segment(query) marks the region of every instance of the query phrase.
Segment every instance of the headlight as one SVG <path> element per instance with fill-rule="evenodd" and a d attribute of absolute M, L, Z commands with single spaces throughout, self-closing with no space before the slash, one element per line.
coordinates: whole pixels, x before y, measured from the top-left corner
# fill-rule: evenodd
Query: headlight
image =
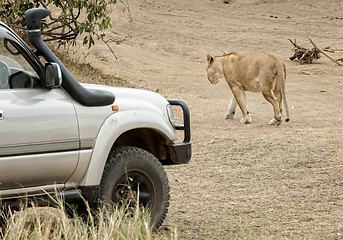
<path fill-rule="evenodd" d="M 167 107 L 167 112 L 169 120 L 173 127 L 175 128 L 175 121 L 173 111 L 172 106 L 168 104 Z"/>

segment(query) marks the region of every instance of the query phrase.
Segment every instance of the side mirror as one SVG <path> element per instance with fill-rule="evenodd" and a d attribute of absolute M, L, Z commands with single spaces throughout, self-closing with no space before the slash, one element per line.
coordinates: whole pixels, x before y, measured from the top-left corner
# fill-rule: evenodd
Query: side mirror
<path fill-rule="evenodd" d="M 62 73 L 60 67 L 57 63 L 51 62 L 45 64 L 46 77 L 46 81 L 45 84 L 47 88 L 56 88 L 62 85 Z"/>

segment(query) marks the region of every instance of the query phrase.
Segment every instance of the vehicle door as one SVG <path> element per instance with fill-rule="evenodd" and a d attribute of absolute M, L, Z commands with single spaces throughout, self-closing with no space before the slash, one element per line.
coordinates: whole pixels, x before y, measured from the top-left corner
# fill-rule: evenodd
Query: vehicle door
<path fill-rule="evenodd" d="M 26 194 L 30 192 L 48 191 L 53 188 L 60 189 L 72 174 L 76 167 L 78 159 L 79 140 L 78 123 L 74 107 L 65 91 L 61 88 L 51 89 L 44 88 L 38 67 L 33 64 L 18 43 L 11 37 L 6 29 L 0 28 L 0 196 L 4 197 L 21 193 Z"/>

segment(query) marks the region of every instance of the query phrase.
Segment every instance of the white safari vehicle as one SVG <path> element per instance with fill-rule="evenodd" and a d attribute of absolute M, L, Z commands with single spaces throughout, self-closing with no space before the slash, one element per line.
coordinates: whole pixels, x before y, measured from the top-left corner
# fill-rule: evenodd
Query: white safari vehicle
<path fill-rule="evenodd" d="M 151 226 L 159 227 L 165 218 L 169 205 L 169 185 L 167 176 L 162 165 L 184 163 L 188 163 L 191 157 L 190 128 L 188 106 L 182 100 L 167 100 L 156 93 L 142 90 L 93 85 L 79 84 L 41 39 L 40 23 L 42 19 L 49 15 L 50 11 L 45 9 L 31 9 L 26 12 L 26 20 L 30 41 L 37 51 L 33 52 L 16 33 L 0 21 L 0 203 L 14 205 L 26 198 L 43 199 L 48 195 L 57 195 L 68 201 L 84 198 L 93 206 L 103 203 L 111 204 L 125 202 L 128 198 L 139 199 L 140 204 L 151 211 Z M 183 124 L 175 124 L 171 105 L 178 105 L 177 109 L 183 112 Z M 177 142 L 176 130 L 184 131 L 184 140 Z M 46 60 L 44 65 L 39 57 Z"/>

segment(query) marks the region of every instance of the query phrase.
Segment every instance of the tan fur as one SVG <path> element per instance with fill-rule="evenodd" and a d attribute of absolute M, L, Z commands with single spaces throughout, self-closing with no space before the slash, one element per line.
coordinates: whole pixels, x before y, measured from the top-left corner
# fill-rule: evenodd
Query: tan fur
<path fill-rule="evenodd" d="M 285 92 L 285 88 L 286 70 L 285 66 L 280 59 L 273 55 L 269 54 L 243 56 L 235 52 L 233 52 L 220 56 L 213 57 L 210 55 L 206 55 L 207 65 L 207 74 L 209 81 L 213 84 L 218 83 L 219 79 L 224 78 L 230 87 L 234 96 L 232 98 L 226 118 L 233 118 L 237 104 L 240 108 L 243 114 L 242 122 L 247 123 L 251 123 L 251 118 L 249 113 L 246 108 L 245 91 L 261 92 L 266 100 L 272 104 L 274 112 L 274 118 L 269 122 L 272 124 L 281 125 L 281 120 L 282 108 L 281 106 L 283 101 L 285 107 L 287 116 L 286 121 L 289 121 L 289 112 Z"/>

